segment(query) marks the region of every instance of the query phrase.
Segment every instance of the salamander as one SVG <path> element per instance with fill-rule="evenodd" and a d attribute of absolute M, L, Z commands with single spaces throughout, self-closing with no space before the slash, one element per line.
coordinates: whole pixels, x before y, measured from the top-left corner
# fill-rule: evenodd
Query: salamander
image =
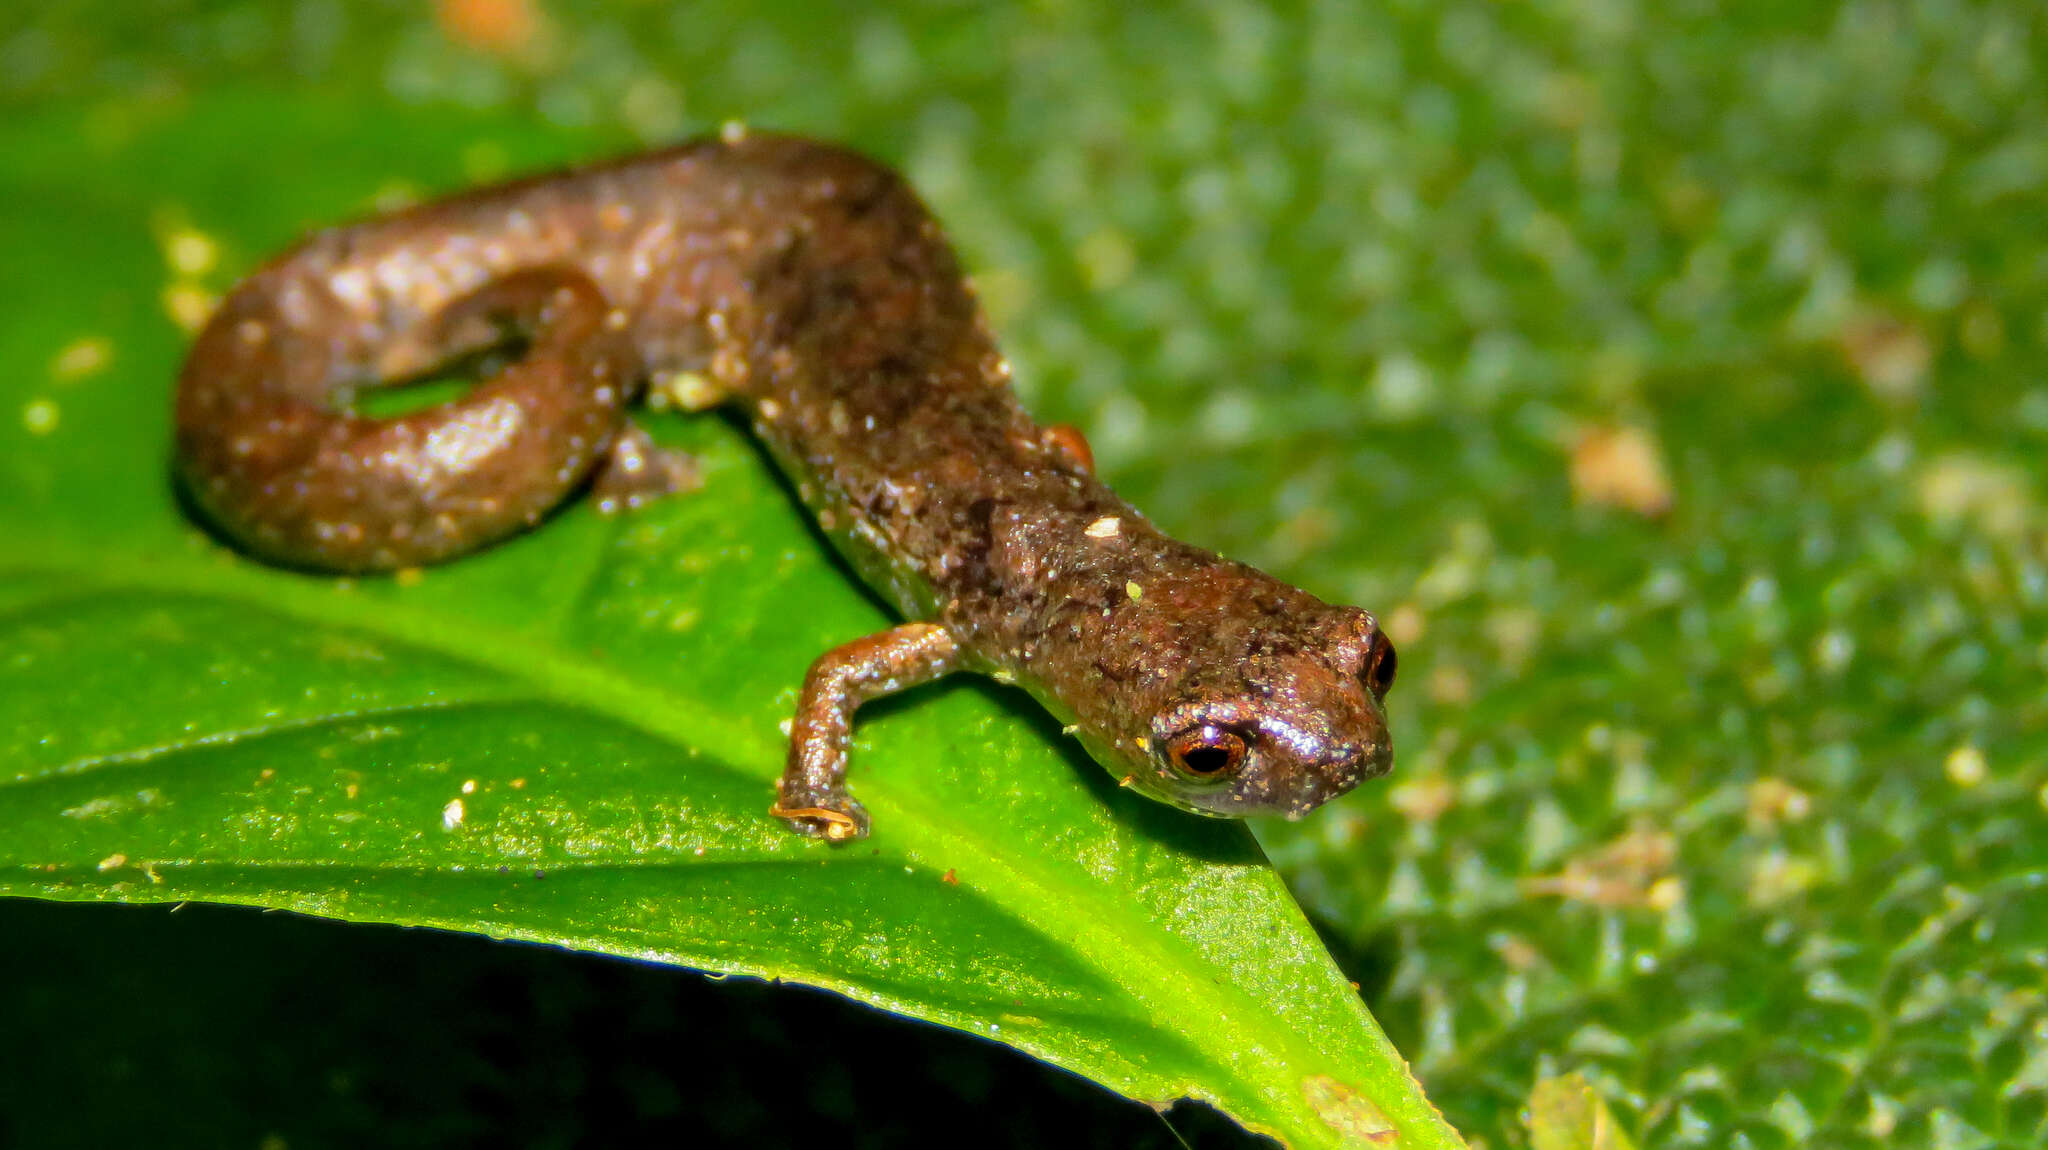
<path fill-rule="evenodd" d="M 1085 438 L 1069 427 L 1040 427 L 1023 411 L 970 284 L 934 217 L 894 170 L 846 149 L 805 139 L 732 131 L 669 149 L 491 187 L 316 233 L 239 282 L 200 332 L 177 381 L 174 468 L 191 502 L 232 544 L 269 563 L 331 572 L 380 572 L 448 560 L 530 528 L 581 488 L 592 487 L 608 509 L 694 485 L 688 461 L 654 447 L 626 413 L 652 382 L 692 409 L 731 404 L 741 413 L 849 565 L 906 621 L 823 653 L 804 676 L 772 812 L 797 830 L 839 843 L 865 837 L 871 820 L 845 782 L 851 724 L 862 703 L 965 669 L 1024 687 L 1119 780 L 1152 798 L 1207 816 L 1301 815 L 1392 766 L 1384 699 L 1395 675 L 1395 650 L 1369 611 L 1327 603 L 1250 567 L 1169 537 L 1096 478 Z M 452 402 L 382 420 L 351 409 L 359 392 L 445 373 L 464 368 L 480 381 Z"/>

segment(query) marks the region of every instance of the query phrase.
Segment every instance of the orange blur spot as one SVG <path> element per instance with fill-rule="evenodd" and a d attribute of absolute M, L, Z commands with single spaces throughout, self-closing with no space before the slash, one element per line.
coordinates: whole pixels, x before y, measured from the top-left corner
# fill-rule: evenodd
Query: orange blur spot
<path fill-rule="evenodd" d="M 438 0 L 436 7 L 436 22 L 445 36 L 467 47 L 496 54 L 509 55 L 520 53 L 532 45 L 541 28 L 542 17 L 534 0 Z"/>
<path fill-rule="evenodd" d="M 1595 427 L 1583 429 L 1571 449 L 1570 478 L 1575 496 L 1583 503 L 1620 507 L 1651 518 L 1668 512 L 1672 502 L 1672 486 L 1656 441 L 1645 429 L 1625 427 Z"/>

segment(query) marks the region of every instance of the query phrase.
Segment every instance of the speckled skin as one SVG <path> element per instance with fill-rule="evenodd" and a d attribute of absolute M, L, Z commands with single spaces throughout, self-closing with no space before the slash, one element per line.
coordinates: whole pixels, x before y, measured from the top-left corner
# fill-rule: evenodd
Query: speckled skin
<path fill-rule="evenodd" d="M 1382 701 L 1393 674 L 1393 649 L 1366 611 L 1327 604 L 1251 568 L 1166 537 L 1092 476 L 1085 441 L 1069 429 L 1037 427 L 1019 406 L 977 305 L 937 224 L 894 172 L 850 152 L 805 140 L 739 135 L 485 190 L 317 235 L 241 283 L 198 339 L 181 378 L 176 412 L 178 469 L 195 502 L 235 541 L 273 563 L 345 571 L 382 570 L 446 559 L 530 526 L 596 472 L 607 491 L 687 487 L 690 477 L 629 432 L 622 412 L 644 382 L 688 374 L 696 401 L 739 404 L 825 530 L 866 580 L 912 622 L 827 652 L 806 676 L 774 812 L 801 830 L 841 842 L 865 835 L 869 818 L 843 784 L 851 717 L 861 702 L 965 668 L 1022 685 L 1055 713 L 1120 780 L 1153 797 L 1206 815 L 1301 814 L 1391 766 Z M 496 350 L 510 361 L 461 401 L 388 421 L 346 414 L 348 394 Z"/>

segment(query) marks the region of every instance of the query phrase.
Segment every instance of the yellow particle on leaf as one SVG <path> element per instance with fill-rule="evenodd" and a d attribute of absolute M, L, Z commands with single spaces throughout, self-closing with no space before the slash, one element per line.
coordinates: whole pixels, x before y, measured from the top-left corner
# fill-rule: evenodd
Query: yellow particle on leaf
<path fill-rule="evenodd" d="M 182 277 L 201 277 L 215 269 L 218 262 L 219 246 L 210 236 L 191 228 L 176 229 L 164 238 L 163 247 L 166 262 L 174 273 Z"/>
<path fill-rule="evenodd" d="M 1988 773 L 1987 763 L 1983 754 L 1976 746 L 1967 744 L 1954 749 L 1945 760 L 1945 771 L 1951 782 L 1960 787 L 1971 788 L 1983 782 Z"/>
<path fill-rule="evenodd" d="M 76 339 L 59 350 L 50 362 L 50 374 L 58 380 L 64 382 L 76 380 L 103 370 L 111 363 L 113 352 L 112 342 L 104 337 L 93 336 Z"/>
<path fill-rule="evenodd" d="M 165 287 L 160 300 L 167 314 L 186 334 L 196 334 L 209 318 L 217 304 L 217 297 L 195 283 L 177 282 Z"/>
<path fill-rule="evenodd" d="M 52 433 L 59 425 L 60 409 L 54 401 L 46 398 L 36 398 L 25 404 L 22 410 L 22 420 L 24 428 L 32 435 L 43 436 Z"/>

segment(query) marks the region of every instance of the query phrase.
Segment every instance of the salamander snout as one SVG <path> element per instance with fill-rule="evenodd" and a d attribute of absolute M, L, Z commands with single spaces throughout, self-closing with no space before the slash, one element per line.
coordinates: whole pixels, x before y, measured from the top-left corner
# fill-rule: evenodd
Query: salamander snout
<path fill-rule="evenodd" d="M 1234 668 L 1228 684 L 1197 684 L 1153 716 L 1148 740 L 1152 770 L 1140 787 L 1173 804 L 1196 812 L 1228 817 L 1275 813 L 1296 819 L 1365 780 L 1391 770 L 1392 750 L 1382 700 L 1393 680 L 1395 660 L 1392 645 L 1364 612 L 1345 612 L 1336 642 L 1320 647 L 1285 647 L 1284 653 L 1248 659 Z"/>

